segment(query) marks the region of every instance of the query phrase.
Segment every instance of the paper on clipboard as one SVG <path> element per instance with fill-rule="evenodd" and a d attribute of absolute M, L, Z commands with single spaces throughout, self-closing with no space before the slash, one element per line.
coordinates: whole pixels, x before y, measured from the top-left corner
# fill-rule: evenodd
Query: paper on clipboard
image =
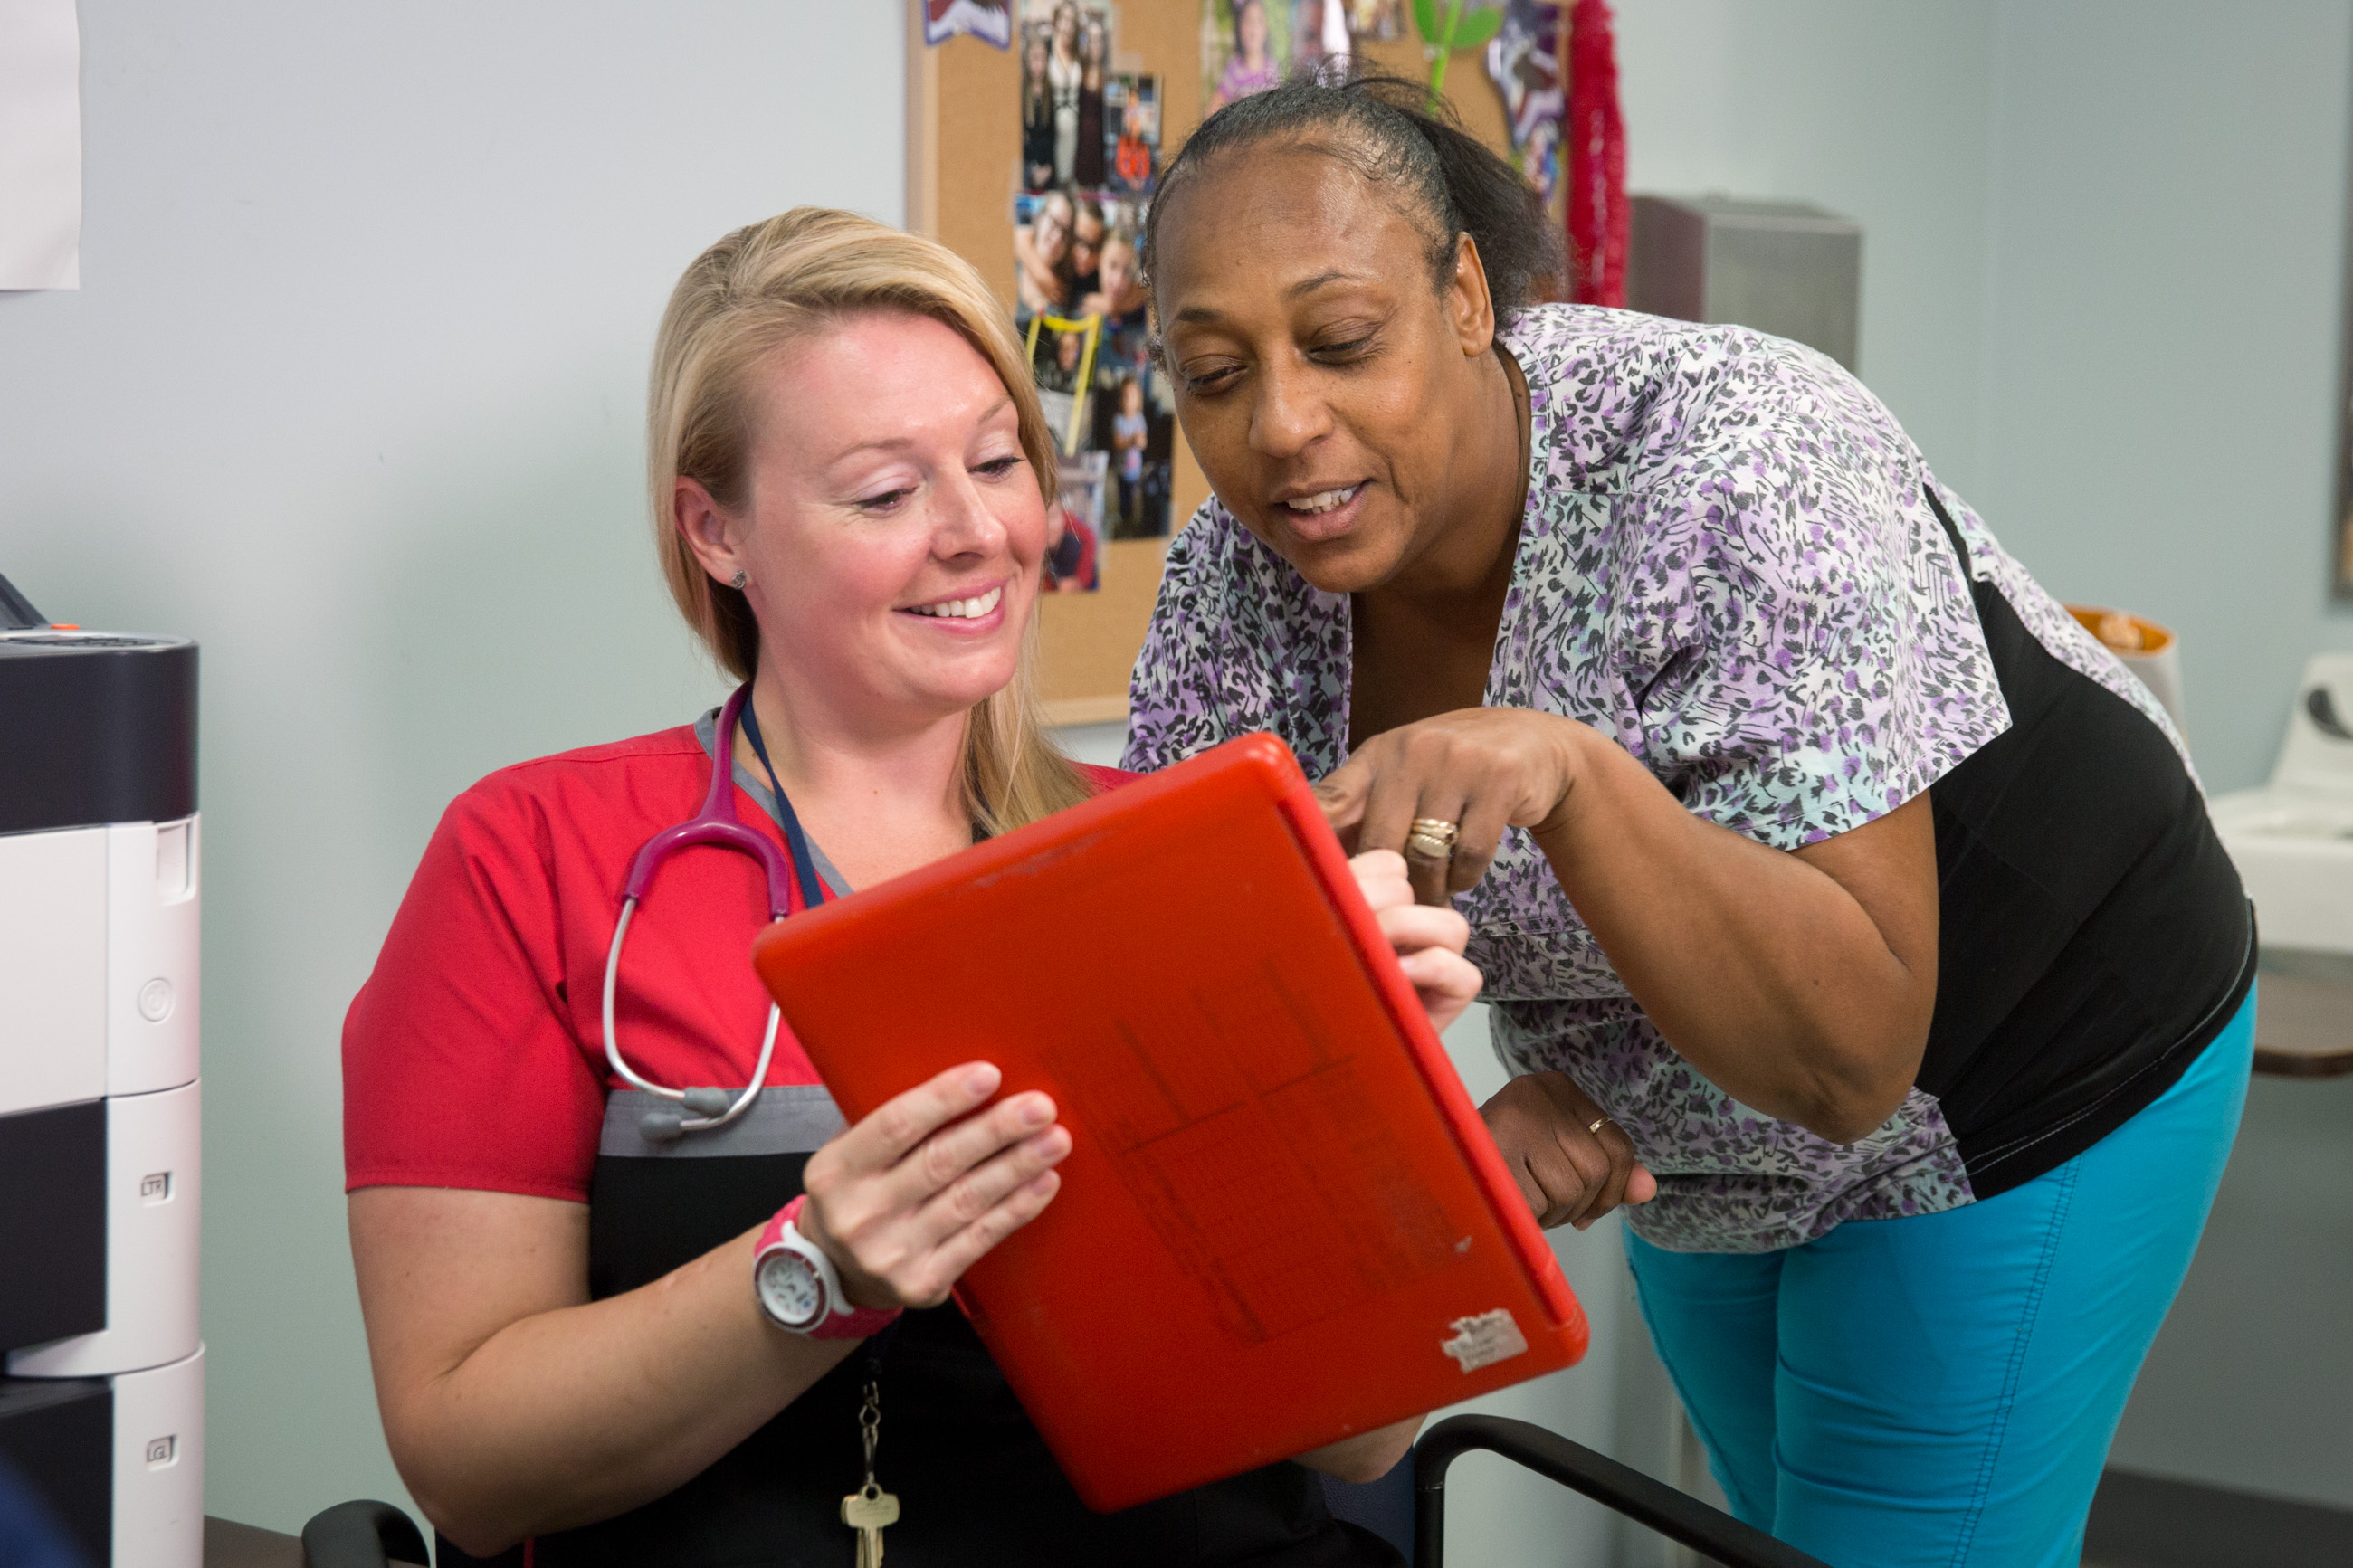
<path fill-rule="evenodd" d="M 82 202 L 79 30 L 75 0 L 0 0 L 0 290 L 78 289 Z"/>

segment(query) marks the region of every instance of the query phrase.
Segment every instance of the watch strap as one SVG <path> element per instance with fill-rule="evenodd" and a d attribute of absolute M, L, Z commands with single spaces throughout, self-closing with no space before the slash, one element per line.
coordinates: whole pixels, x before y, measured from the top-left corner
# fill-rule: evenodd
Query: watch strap
<path fill-rule="evenodd" d="M 901 1316 L 901 1309 L 878 1310 L 855 1306 L 848 1299 L 839 1271 L 828 1256 L 799 1229 L 797 1221 L 807 1201 L 806 1194 L 797 1196 L 771 1217 L 755 1242 L 754 1270 L 776 1249 L 786 1247 L 807 1258 L 815 1268 L 828 1304 L 827 1313 L 805 1330 L 781 1323 L 777 1326 L 819 1340 L 862 1339 L 875 1334 Z"/>

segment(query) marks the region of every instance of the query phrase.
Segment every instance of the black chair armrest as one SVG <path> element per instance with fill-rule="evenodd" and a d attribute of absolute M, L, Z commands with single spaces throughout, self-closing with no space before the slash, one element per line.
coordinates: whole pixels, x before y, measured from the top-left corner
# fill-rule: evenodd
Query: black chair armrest
<path fill-rule="evenodd" d="M 1416 1568 L 1443 1568 L 1445 1478 L 1451 1462 L 1468 1450 L 1487 1449 L 1579 1492 L 1728 1568 L 1827 1568 L 1820 1562 L 1662 1482 L 1528 1422 L 1492 1415 L 1464 1414 L 1430 1426 L 1415 1446 L 1413 1460 L 1416 1495 Z"/>
<path fill-rule="evenodd" d="M 431 1560 L 422 1532 L 404 1511 L 391 1504 L 375 1500 L 353 1500 L 332 1506 L 311 1518 L 301 1532 L 306 1568 L 387 1568 L 394 1563 L 430 1564 Z"/>

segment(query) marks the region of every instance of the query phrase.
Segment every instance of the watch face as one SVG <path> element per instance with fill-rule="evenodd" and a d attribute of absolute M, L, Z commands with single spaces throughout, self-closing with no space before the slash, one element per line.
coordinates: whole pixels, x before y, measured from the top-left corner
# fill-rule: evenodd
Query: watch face
<path fill-rule="evenodd" d="M 763 1257 L 754 1278 L 765 1310 L 780 1324 L 795 1330 L 806 1329 L 818 1321 L 826 1308 L 824 1289 L 812 1263 L 790 1249 L 780 1248 Z"/>

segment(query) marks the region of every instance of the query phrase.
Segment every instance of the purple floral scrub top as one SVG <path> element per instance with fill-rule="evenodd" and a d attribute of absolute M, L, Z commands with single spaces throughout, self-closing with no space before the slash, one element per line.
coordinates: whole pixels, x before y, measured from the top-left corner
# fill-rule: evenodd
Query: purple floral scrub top
<path fill-rule="evenodd" d="M 1890 412 L 1839 365 L 1805 347 L 1739 328 L 1693 324 L 1584 306 L 1526 309 L 1502 335 L 1528 380 L 1533 422 L 1527 507 L 1483 702 L 1569 716 L 1610 735 L 1701 816 L 1772 847 L 1792 849 L 1855 828 L 1911 799 L 2009 729 L 2011 717 L 1971 595 L 1923 488 L 1935 480 Z M 1482 883 L 1461 897 L 1500 1056 L 1512 1071 L 1565 1070 L 1626 1130 L 1661 1192 L 1628 1218 L 1650 1242 L 1680 1250 L 1759 1251 L 1810 1241 L 1843 1221 L 1941 1211 L 1979 1196 L 1938 1097 L 1918 1087 L 1868 1139 L 1843 1146 L 1735 1101 L 1679 1057 L 1632 1000 L 1525 832 L 1511 829 Z M 1238 734 L 1270 730 L 1288 740 L 1312 778 L 1346 757 L 1352 626 L 1347 596 L 1315 591 L 1212 498 L 1172 543 L 1153 626 L 1134 673 L 1126 768 L 1155 770 Z M 2006 554 L 1974 512 L 1941 487 L 1937 491 L 1968 544 L 1972 574 L 1996 587 L 2042 651 L 2137 710 L 2181 751 L 2178 735 L 2144 688 Z"/>

